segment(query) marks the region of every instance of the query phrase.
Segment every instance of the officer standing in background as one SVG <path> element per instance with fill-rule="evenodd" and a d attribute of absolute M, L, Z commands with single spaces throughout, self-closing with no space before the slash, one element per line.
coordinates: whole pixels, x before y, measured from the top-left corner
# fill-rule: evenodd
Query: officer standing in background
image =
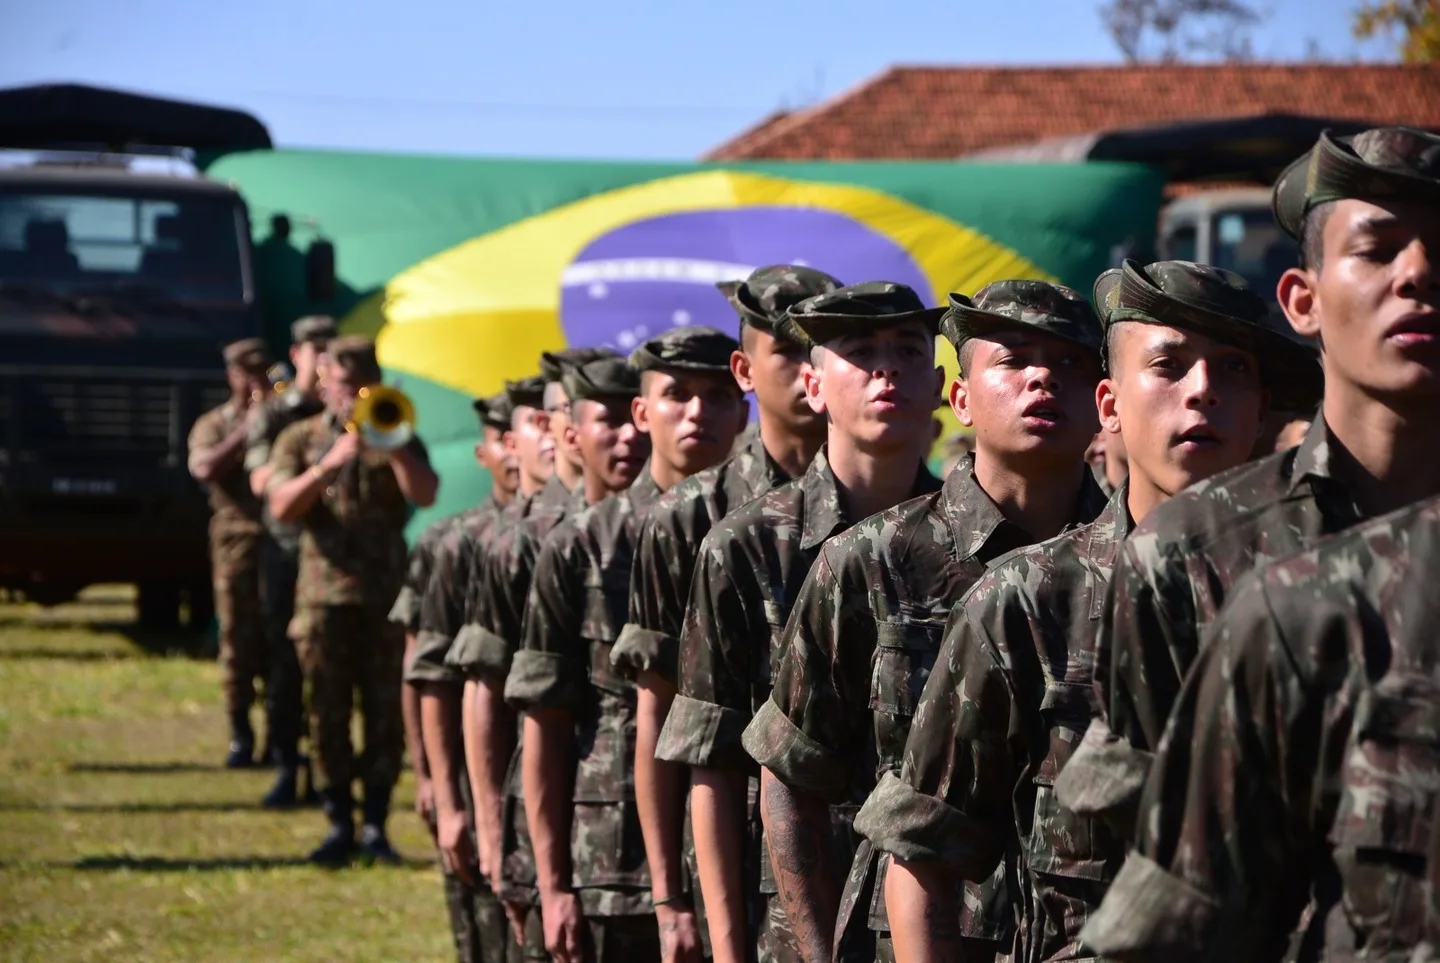
<path fill-rule="evenodd" d="M 277 773 L 275 783 L 261 801 L 266 808 L 286 807 L 297 803 L 297 776 L 301 758 L 298 749 L 303 717 L 302 674 L 288 627 L 293 612 L 300 528 L 278 521 L 262 502 L 265 531 L 260 543 L 260 601 L 269 667 L 266 690 L 271 728 L 267 735 Z M 328 343 L 337 334 L 335 322 L 329 316 L 307 316 L 291 324 L 292 344 L 289 353 L 294 379 L 283 394 L 266 398 L 254 415 L 250 425 L 244 464 L 250 475 L 250 489 L 263 500 L 272 470 L 269 464 L 273 444 L 281 432 L 292 423 L 319 413 L 323 408 L 319 390 L 321 362 Z M 307 780 L 307 803 L 314 798 L 313 778 Z"/>
<path fill-rule="evenodd" d="M 331 830 L 310 858 L 326 866 L 348 862 L 354 843 L 352 780 L 357 774 L 365 786 L 361 851 L 366 858 L 389 862 L 399 861 L 385 834 L 390 798 L 402 764 L 403 732 L 400 704 L 404 640 L 402 628 L 386 619 L 405 574 L 406 553 L 403 532 L 410 505 L 432 505 L 439 483 L 418 437 L 388 452 L 367 448 L 359 432 L 346 428 L 360 388 L 378 384 L 382 375 L 371 339 L 349 335 L 329 344 L 324 389 L 325 411 L 286 428 L 275 443 L 268 489 L 269 507 L 278 520 L 300 523 L 301 535 L 295 616 L 290 627 L 311 689 L 311 741 Z M 354 772 L 350 725 L 356 686 L 361 690 L 365 743 L 361 772 Z"/>
<path fill-rule="evenodd" d="M 212 511 L 209 538 L 223 692 L 231 733 L 226 768 L 242 768 L 254 765 L 255 739 L 249 712 L 255 698 L 255 680 L 265 677 L 266 653 L 261 621 L 259 575 L 259 546 L 261 530 L 261 500 L 251 491 L 243 465 L 250 428 L 260 406 L 254 400 L 269 388 L 264 374 L 269 362 L 267 348 L 261 339 L 247 339 L 228 344 L 223 350 L 230 398 L 221 406 L 202 415 L 192 427 L 188 441 L 188 470 L 193 477 L 208 489 Z M 273 715 L 266 728 L 273 730 Z"/>

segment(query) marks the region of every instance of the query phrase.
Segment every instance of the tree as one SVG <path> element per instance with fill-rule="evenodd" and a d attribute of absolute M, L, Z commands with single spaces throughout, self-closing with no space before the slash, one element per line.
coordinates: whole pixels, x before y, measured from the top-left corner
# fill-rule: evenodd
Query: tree
<path fill-rule="evenodd" d="M 1111 0 L 1099 8 L 1103 24 L 1129 64 L 1149 60 L 1173 62 L 1191 58 L 1242 61 L 1251 57 L 1250 30 L 1266 18 L 1247 0 Z"/>
<path fill-rule="evenodd" d="M 1399 45 L 1400 58 L 1407 63 L 1440 62 L 1440 0 L 1377 0 L 1363 3 L 1354 13 L 1353 32 L 1357 39 L 1367 39 L 1399 30 L 1402 35 Z"/>

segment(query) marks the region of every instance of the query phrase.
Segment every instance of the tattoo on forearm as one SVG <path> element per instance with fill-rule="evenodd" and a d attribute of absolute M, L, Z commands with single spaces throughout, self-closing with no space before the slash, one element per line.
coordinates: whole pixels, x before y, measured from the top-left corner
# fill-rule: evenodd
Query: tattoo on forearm
<path fill-rule="evenodd" d="M 815 812 L 805 812 L 788 789 L 767 775 L 768 791 L 765 806 L 767 840 L 780 898 L 795 937 L 808 963 L 828 963 L 831 953 L 839 894 L 835 884 L 836 876 L 829 864 L 829 818 L 816 818 Z"/>

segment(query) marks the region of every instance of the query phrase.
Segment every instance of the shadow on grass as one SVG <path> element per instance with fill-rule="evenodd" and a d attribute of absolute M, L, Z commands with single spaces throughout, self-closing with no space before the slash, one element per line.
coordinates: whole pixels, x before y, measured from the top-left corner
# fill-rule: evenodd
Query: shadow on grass
<path fill-rule="evenodd" d="M 44 659 L 82 661 L 93 661 L 128 658 L 144 655 L 209 660 L 215 657 L 216 643 L 212 633 L 203 630 L 182 628 L 158 629 L 142 627 L 132 621 L 72 619 L 50 620 L 8 616 L 0 616 L 0 631 L 22 631 L 40 633 L 61 632 L 109 633 L 120 636 L 134 646 L 133 650 L 69 649 L 63 646 L 49 647 L 38 641 L 23 648 L 0 649 L 0 659 Z"/>
<path fill-rule="evenodd" d="M 111 762 L 93 762 L 79 761 L 66 766 L 68 771 L 74 773 L 143 775 L 148 774 L 180 774 L 206 772 L 216 773 L 227 770 L 219 763 L 180 762 L 176 761 L 115 763 Z"/>
<path fill-rule="evenodd" d="M 290 807 L 285 810 L 268 810 L 261 807 L 258 801 L 253 802 L 182 802 L 134 803 L 64 803 L 50 804 L 36 803 L 0 804 L 0 812 L 25 813 L 43 813 L 47 812 L 137 814 L 156 813 L 199 813 L 244 812 L 248 811 L 265 812 L 295 811 L 304 808 L 318 808 L 318 804 L 311 807 Z"/>
<path fill-rule="evenodd" d="M 371 868 L 356 861 L 348 867 L 320 867 L 302 856 L 290 857 L 243 857 L 200 859 L 135 856 L 115 856 L 111 857 L 90 857 L 71 862 L 52 862 L 44 864 L 49 868 L 71 868 L 84 871 L 109 871 L 126 870 L 142 872 L 179 872 L 202 871 L 257 870 L 304 867 L 326 868 L 334 870 L 349 868 Z M 403 859 L 397 869 L 426 869 L 435 866 L 434 860 Z"/>

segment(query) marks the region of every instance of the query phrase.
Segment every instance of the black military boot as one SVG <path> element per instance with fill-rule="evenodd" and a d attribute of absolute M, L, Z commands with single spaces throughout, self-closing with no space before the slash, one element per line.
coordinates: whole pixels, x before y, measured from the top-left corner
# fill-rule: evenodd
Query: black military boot
<path fill-rule="evenodd" d="M 281 809 L 293 807 L 299 803 L 297 789 L 299 773 L 299 754 L 292 749 L 276 749 L 276 778 L 269 791 L 262 797 L 261 804 L 264 809 Z"/>
<path fill-rule="evenodd" d="M 401 858 L 388 841 L 385 830 L 390 805 L 391 787 L 380 787 L 371 785 L 366 787 L 360 845 L 361 856 L 366 862 L 400 866 Z"/>
<path fill-rule="evenodd" d="M 231 714 L 231 737 L 228 754 L 225 761 L 225 767 L 229 769 L 249 768 L 254 766 L 254 733 L 250 723 L 248 711 L 240 710 Z"/>
<path fill-rule="evenodd" d="M 322 792 L 324 811 L 331 825 L 330 830 L 317 848 L 308 855 L 309 862 L 328 867 L 340 867 L 349 863 L 355 844 L 353 812 L 353 803 L 349 792 L 332 788 Z"/>

